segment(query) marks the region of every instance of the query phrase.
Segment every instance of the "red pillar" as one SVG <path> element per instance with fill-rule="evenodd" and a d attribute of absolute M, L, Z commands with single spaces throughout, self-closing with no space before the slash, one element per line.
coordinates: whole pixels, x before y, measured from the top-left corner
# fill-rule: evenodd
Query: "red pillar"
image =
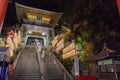
<path fill-rule="evenodd" d="M 7 7 L 8 3 L 9 0 L 0 0 L 0 31 L 1 31 L 4 18 Z"/>
<path fill-rule="evenodd" d="M 119 13 L 120 16 L 120 0 L 116 0 Z"/>

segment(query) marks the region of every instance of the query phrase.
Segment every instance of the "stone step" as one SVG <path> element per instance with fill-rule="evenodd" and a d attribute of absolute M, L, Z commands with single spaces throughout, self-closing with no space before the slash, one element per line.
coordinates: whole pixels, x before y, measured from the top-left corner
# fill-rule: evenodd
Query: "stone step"
<path fill-rule="evenodd" d="M 44 79 L 48 80 L 65 80 L 62 78 L 52 78 L 47 77 L 47 78 Z"/>
<path fill-rule="evenodd" d="M 29 47 L 26 51 L 25 49 L 23 53 L 21 53 L 21 55 L 15 69 L 13 73 L 12 80 L 41 80 L 41 76 L 38 64 L 37 57 L 36 53 L 34 51 L 36 50 L 31 51 L 30 49 L 32 48 L 29 49 Z"/>
<path fill-rule="evenodd" d="M 14 76 L 40 76 L 42 75 L 36 74 L 14 74 Z"/>
<path fill-rule="evenodd" d="M 41 80 L 41 78 L 26 78 L 16 77 L 18 78 L 13 78 L 13 80 Z"/>
<path fill-rule="evenodd" d="M 52 78 L 59 79 L 63 79 L 64 76 L 53 76 L 47 75 L 47 78 Z"/>
<path fill-rule="evenodd" d="M 19 75 L 21 76 L 13 76 L 13 78 L 42 78 L 39 76 L 23 76 Z"/>

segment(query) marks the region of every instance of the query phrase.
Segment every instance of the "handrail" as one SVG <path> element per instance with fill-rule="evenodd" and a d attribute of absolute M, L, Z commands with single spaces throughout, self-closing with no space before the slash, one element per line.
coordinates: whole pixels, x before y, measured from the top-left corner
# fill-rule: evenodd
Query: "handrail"
<path fill-rule="evenodd" d="M 13 68 L 14 70 L 20 57 L 21 53 L 24 49 L 22 49 L 18 54 L 14 62 L 13 63 Z"/>
<path fill-rule="evenodd" d="M 58 63 L 62 68 L 64 72 L 68 75 L 71 80 L 75 80 L 72 76 L 65 68 L 58 59 L 56 59 Z"/>
<path fill-rule="evenodd" d="M 42 59 L 41 58 L 40 52 L 38 50 L 38 46 L 36 44 L 35 47 L 37 55 L 39 67 L 39 69 L 42 75 L 42 80 L 45 80 L 45 75 L 44 70 L 43 67 L 44 69 L 44 64 Z"/>
<path fill-rule="evenodd" d="M 24 46 L 19 46 L 21 47 L 19 51 L 17 56 L 14 61 L 11 65 L 10 69 L 10 73 L 9 71 L 6 79 L 7 80 L 11 80 L 12 74 L 11 76 L 11 71 L 12 73 L 15 69 L 19 59 L 22 52 L 23 52 L 24 48 Z"/>
<path fill-rule="evenodd" d="M 14 70 L 16 66 L 21 54 L 25 48 L 25 46 L 22 42 L 20 45 L 20 49 L 18 54 L 14 62 L 13 63 L 13 68 Z"/>
<path fill-rule="evenodd" d="M 69 76 L 70 80 L 75 80 L 75 79 L 65 68 L 60 61 L 56 58 L 54 54 L 50 55 L 54 58 L 55 58 L 55 59 L 57 62 L 61 67 L 64 72 Z M 48 49 L 47 52 L 49 52 Z"/>
<path fill-rule="evenodd" d="M 66 69 L 59 60 L 55 57 L 57 62 L 61 67 L 64 72 L 69 76 L 70 80 L 75 80 L 73 77 Z"/>
<path fill-rule="evenodd" d="M 42 77 L 42 80 L 45 80 L 46 75 L 45 72 L 45 67 L 42 59 L 41 58 L 40 53 L 39 55 L 40 51 L 39 53 L 37 49 L 38 48 L 36 44 L 36 49 L 38 57 L 39 65 L 41 71 L 40 71 L 42 75 L 43 79 Z M 56 61 L 59 66 L 60 64 L 60 66 L 63 71 L 68 77 L 70 80 L 75 80 L 75 79 L 65 68 L 61 63 L 55 56 L 56 55 L 51 55 L 51 57 L 53 57 Z M 48 51 L 49 50 L 45 49 L 47 52 L 48 54 Z M 44 68 L 44 69 L 43 70 L 43 68 Z"/>

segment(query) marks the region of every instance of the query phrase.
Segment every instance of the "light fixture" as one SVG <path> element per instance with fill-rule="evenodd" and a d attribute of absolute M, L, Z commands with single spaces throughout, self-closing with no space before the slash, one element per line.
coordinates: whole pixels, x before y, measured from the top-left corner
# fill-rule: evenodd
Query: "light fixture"
<path fill-rule="evenodd" d="M 42 34 L 43 35 L 45 35 L 44 31 Z"/>
<path fill-rule="evenodd" d="M 32 31 L 27 32 L 30 34 L 32 34 Z"/>

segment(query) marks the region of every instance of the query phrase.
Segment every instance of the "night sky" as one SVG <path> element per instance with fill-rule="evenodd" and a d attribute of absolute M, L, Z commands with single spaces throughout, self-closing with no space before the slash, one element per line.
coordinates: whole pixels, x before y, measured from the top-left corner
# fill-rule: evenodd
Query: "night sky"
<path fill-rule="evenodd" d="M 72 11 L 71 10 L 72 7 L 76 5 L 73 5 L 74 1 L 72 0 L 66 1 L 68 0 L 17 0 L 15 1 L 21 4 L 33 7 L 38 8 L 45 10 L 57 12 L 61 12 L 67 15 L 68 16 L 70 14 L 71 14 Z M 111 2 L 109 1 L 107 1 L 111 3 L 107 3 L 106 4 L 106 5 L 110 4 L 108 5 L 111 5 L 111 6 L 108 6 L 109 7 L 110 7 L 108 12 L 104 8 L 104 6 L 105 4 L 102 4 L 103 5 L 98 7 L 102 9 L 99 9 L 95 8 L 97 9 L 92 11 L 95 12 L 92 14 L 95 14 L 91 16 L 93 19 L 94 15 L 96 18 L 96 16 L 100 18 L 104 18 L 104 20 L 106 20 L 110 24 L 114 26 L 114 24 L 111 24 L 113 19 L 113 18 L 117 19 L 116 21 L 120 20 L 116 18 L 120 18 L 118 17 L 116 17 L 116 16 L 118 13 L 116 8 L 115 7 L 111 7 L 113 4 L 111 0 Z M 4 23 L 7 24 L 15 24 L 17 21 L 15 8 L 15 4 L 13 3 L 9 3 L 6 14 Z M 67 7 L 68 11 L 69 14 L 65 13 L 66 11 L 67 13 L 67 10 L 64 8 Z M 109 15 L 107 14 L 112 13 L 116 15 Z M 82 11 L 83 9 L 84 8 L 80 9 L 83 13 L 85 11 Z M 81 14 L 81 15 L 83 18 L 85 17 Z M 106 2 L 104 0 L 100 0 L 102 1 Z M 111 17 L 111 16 L 115 16 L 115 17 Z M 70 5 L 72 6 L 67 6 Z"/>
<path fill-rule="evenodd" d="M 62 11 L 62 3 L 65 1 L 61 0 L 16 0 L 17 2 L 22 4 L 25 5 L 33 7 L 42 9 L 51 11 L 60 12 Z"/>
<path fill-rule="evenodd" d="M 64 0 L 16 0 L 16 3 L 17 2 L 24 5 L 37 8 L 50 11 L 58 12 L 62 12 L 63 7 L 62 6 L 64 2 Z M 7 9 L 5 17 L 4 24 L 4 25 L 8 24 L 6 25 L 15 25 L 13 24 L 17 23 L 17 19 L 16 14 L 15 6 L 14 2 L 15 0 L 13 0 L 13 3 L 9 3 Z"/>
<path fill-rule="evenodd" d="M 17 24 L 17 18 L 16 14 L 15 5 L 14 3 L 9 3 L 7 8 L 4 21 L 4 25 L 7 26 L 5 25 L 9 26 L 14 25 L 16 22 Z"/>

